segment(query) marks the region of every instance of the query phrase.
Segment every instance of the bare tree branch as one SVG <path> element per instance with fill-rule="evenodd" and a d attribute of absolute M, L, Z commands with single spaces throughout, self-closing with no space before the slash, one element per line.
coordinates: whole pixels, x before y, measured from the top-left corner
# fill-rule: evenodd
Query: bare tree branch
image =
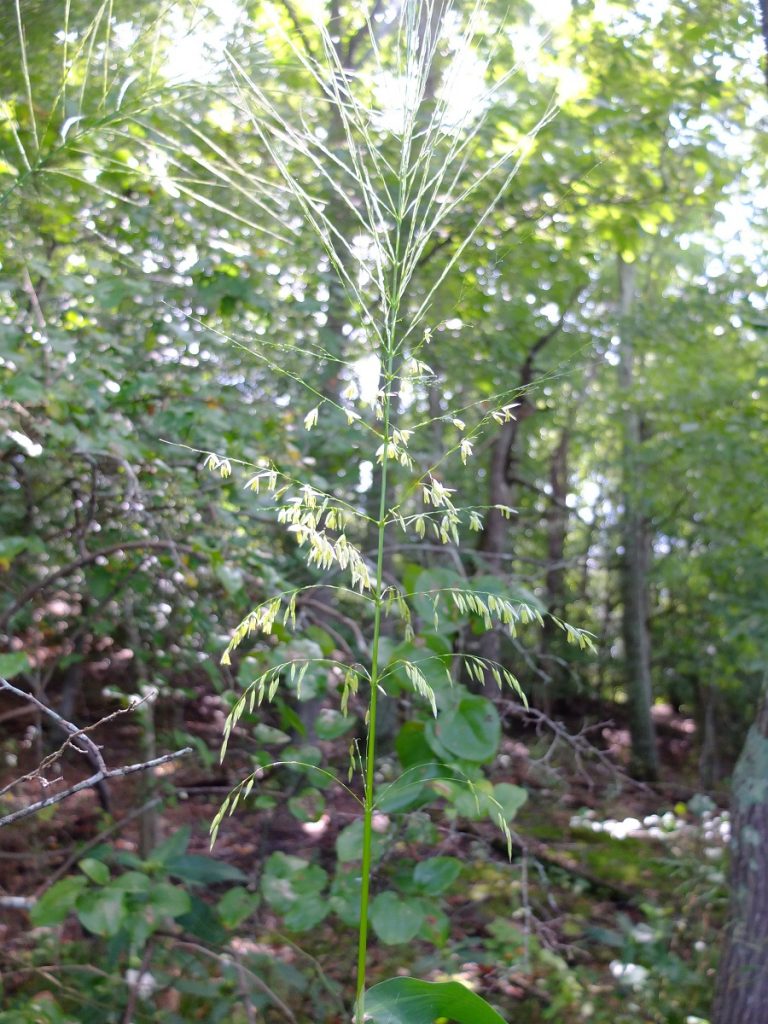
<path fill-rule="evenodd" d="M 149 809 L 162 803 L 162 798 L 155 797 L 148 802 L 133 810 L 120 819 L 101 831 L 83 846 L 78 846 L 66 859 L 63 863 L 50 874 L 36 891 L 30 902 L 31 904 L 40 899 L 45 892 L 57 881 L 66 875 L 75 864 L 84 857 L 87 852 L 99 845 L 107 838 L 119 832 L 132 821 L 139 817 Z"/>
<path fill-rule="evenodd" d="M 315 608 L 320 612 L 319 618 L 326 616 L 332 617 L 347 627 L 353 634 L 359 653 L 366 654 L 368 647 L 365 638 L 358 624 L 352 619 L 335 608 L 309 596 L 303 595 L 298 600 L 299 607 Z M 328 628 L 325 622 L 322 628 Z"/>
<path fill-rule="evenodd" d="M 23 269 L 23 281 L 22 286 L 30 301 L 30 305 L 37 325 L 40 330 L 45 331 L 47 327 L 46 321 L 39 302 L 38 294 L 33 283 L 26 264 Z"/>
<path fill-rule="evenodd" d="M 607 721 L 584 725 L 576 732 L 572 732 L 562 723 L 539 709 L 510 700 L 505 700 L 499 704 L 502 719 L 517 718 L 534 727 L 537 736 L 547 732 L 553 737 L 551 743 L 543 757 L 535 759 L 537 764 L 549 765 L 557 748 L 563 746 L 569 749 L 573 758 L 577 769 L 591 790 L 595 785 L 595 780 L 583 764 L 584 760 L 590 760 L 600 766 L 612 777 L 643 790 L 648 788 L 645 784 L 631 778 L 614 759 L 609 752 L 597 746 L 591 737 L 595 735 L 599 736 L 604 728 L 612 724 Z"/>
<path fill-rule="evenodd" d="M 252 971 L 239 961 L 235 953 L 218 953 L 198 943 L 179 939 L 176 936 L 160 933 L 172 940 L 177 946 L 191 950 L 216 961 L 221 965 L 233 966 L 241 979 L 245 976 L 251 984 L 269 998 L 291 1024 L 297 1024 L 296 1018 L 292 1011 L 268 985 Z"/>
<path fill-rule="evenodd" d="M 30 693 L 20 690 L 0 676 L 0 689 L 5 690 L 34 706 L 58 725 L 69 737 L 56 753 L 50 755 L 31 773 L 0 789 L 0 796 L 21 782 L 40 775 L 44 769 L 60 758 L 66 748 L 70 746 L 80 753 L 86 753 L 90 755 L 96 768 L 101 771 L 108 771 L 100 748 L 86 733 L 102 723 L 101 721 L 82 730 L 65 719 L 49 706 Z M 106 721 L 131 709 L 131 708 L 119 710 L 102 721 Z M 74 739 L 80 740 L 84 747 L 79 747 L 75 744 Z"/>
<path fill-rule="evenodd" d="M 83 790 L 94 787 L 104 780 L 122 777 L 148 770 L 161 765 L 188 755 L 194 752 L 190 746 L 172 753 L 144 762 L 105 771 L 101 771 L 58 793 L 0 818 L 0 828 L 32 815 L 47 807 L 54 805 Z"/>
<path fill-rule="evenodd" d="M 315 54 L 291 0 L 282 0 L 282 4 L 294 28 L 298 35 L 307 54 L 310 58 L 314 58 Z"/>

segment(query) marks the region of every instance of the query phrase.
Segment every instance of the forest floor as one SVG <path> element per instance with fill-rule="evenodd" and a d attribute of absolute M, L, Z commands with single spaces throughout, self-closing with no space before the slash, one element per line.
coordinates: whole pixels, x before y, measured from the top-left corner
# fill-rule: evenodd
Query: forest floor
<path fill-rule="evenodd" d="M 557 744 L 548 728 L 514 725 L 505 739 L 496 782 L 512 782 L 528 789 L 528 800 L 514 821 L 511 861 L 504 838 L 490 821 L 443 820 L 433 813 L 437 842 L 398 842 L 393 857 L 455 856 L 465 864 L 461 876 L 441 902 L 451 928 L 436 944 L 418 941 L 403 946 L 372 945 L 371 977 L 404 971 L 424 977 L 455 976 L 477 987 L 520 1021 L 703 1021 L 712 970 L 712 941 L 722 920 L 724 901 L 723 859 L 728 820 L 715 801 L 697 795 L 694 723 L 661 706 L 657 711 L 664 760 L 662 781 L 654 787 L 633 783 L 623 771 L 629 737 L 620 720 L 620 709 L 603 708 L 593 721 L 619 720 L 586 733 L 596 745 L 596 757 L 581 740 L 583 720 L 568 716 Z M 31 945 L 27 908 L 7 906 L 7 897 L 34 898 L 106 841 L 121 850 L 138 852 L 142 841 L 136 808 L 148 799 L 147 780 L 137 776 L 111 782 L 107 815 L 92 790 L 82 791 L 56 808 L 0 831 L 0 933 L 6 978 Z M 159 841 L 189 827 L 189 853 L 209 855 L 209 825 L 238 775 L 251 761 L 246 737 L 238 736 L 222 769 L 215 753 L 202 759 L 199 753 L 218 748 L 224 712 L 216 699 L 200 699 L 184 708 L 184 734 L 198 738 L 196 755 L 166 766 L 152 784 L 161 800 L 150 817 Z M 304 824 L 289 811 L 284 778 L 274 798 L 255 811 L 246 804 L 223 822 L 213 856 L 240 870 L 255 888 L 266 858 L 277 850 L 319 863 L 333 875 L 337 834 L 360 814 L 358 806 L 344 790 L 326 789 L 322 817 Z M 355 934 L 332 917 L 306 933 L 285 936 L 279 919 L 263 903 L 256 924 L 240 942 L 292 962 L 304 958 L 326 977 L 346 986 L 355 953 Z M 139 760 L 139 724 L 126 715 L 92 733 L 112 766 Z M 27 724 L 11 720 L 4 747 L 19 758 L 0 773 L 0 787 L 34 766 L 38 755 Z M 344 776 L 348 739 L 316 744 Z M 178 745 L 162 726 L 167 710 L 159 708 L 161 750 Z M 28 801 L 39 798 L 39 782 L 29 781 L 20 788 Z M 68 784 L 80 769 L 68 754 L 63 766 Z M 268 776 L 261 785 L 262 797 L 273 789 Z"/>

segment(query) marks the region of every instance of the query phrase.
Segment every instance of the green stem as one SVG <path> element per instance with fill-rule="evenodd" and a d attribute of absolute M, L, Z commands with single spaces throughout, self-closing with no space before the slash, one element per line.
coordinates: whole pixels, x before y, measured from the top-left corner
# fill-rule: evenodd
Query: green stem
<path fill-rule="evenodd" d="M 368 914 L 372 852 L 372 823 L 374 803 L 374 783 L 377 703 L 379 671 L 379 655 L 382 609 L 382 596 L 388 461 L 385 448 L 389 438 L 391 403 L 389 391 L 393 361 L 390 347 L 385 377 L 384 418 L 384 455 L 382 459 L 381 488 L 377 526 L 378 534 L 374 623 L 371 659 L 371 672 L 366 753 L 362 858 L 362 868 L 356 992 L 356 1021 L 361 1024 L 364 1018 L 364 996 L 366 981 Z"/>

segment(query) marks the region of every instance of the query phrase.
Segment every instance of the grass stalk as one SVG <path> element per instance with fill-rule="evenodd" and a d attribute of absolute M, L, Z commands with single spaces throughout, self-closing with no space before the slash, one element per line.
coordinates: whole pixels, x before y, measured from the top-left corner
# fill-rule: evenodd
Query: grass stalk
<path fill-rule="evenodd" d="M 399 312 L 400 248 L 403 198 L 396 219 L 390 314 L 385 330 L 385 361 L 383 365 L 383 415 L 384 456 L 382 462 L 377 531 L 377 544 L 374 619 L 371 653 L 371 674 L 365 773 L 361 892 L 356 989 L 356 1021 L 363 1023 L 367 960 L 368 916 L 372 854 L 377 705 L 379 678 L 379 661 L 383 596 L 384 549 L 387 521 L 387 492 L 389 460 L 386 454 L 391 433 L 390 429 L 392 413 L 392 382 L 396 336 Z"/>
<path fill-rule="evenodd" d="M 368 712 L 364 798 L 364 813 L 361 879 L 360 918 L 356 989 L 356 1019 L 361 1022 L 364 1018 L 364 994 L 366 981 L 368 916 L 372 854 L 372 826 L 374 803 L 374 786 L 376 743 L 376 727 L 379 669 L 379 654 L 381 630 L 384 547 L 386 528 L 386 506 L 388 461 L 385 457 L 382 463 L 381 488 L 377 534 L 376 582 L 371 664 L 370 698 Z M 388 440 L 391 412 L 391 398 L 387 392 L 384 404 L 384 437 Z M 387 363 L 385 381 L 389 380 L 392 368 L 392 357 L 390 353 Z"/>

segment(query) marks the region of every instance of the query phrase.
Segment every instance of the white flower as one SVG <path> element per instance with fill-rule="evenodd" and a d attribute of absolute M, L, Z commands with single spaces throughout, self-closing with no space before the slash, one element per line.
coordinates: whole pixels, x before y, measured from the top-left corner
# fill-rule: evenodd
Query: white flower
<path fill-rule="evenodd" d="M 154 976 L 148 972 L 141 972 L 135 969 L 127 969 L 125 973 L 125 982 L 131 988 L 136 990 L 139 999 L 146 1000 L 150 998 L 159 985 Z"/>
<path fill-rule="evenodd" d="M 632 963 L 625 963 L 615 960 L 610 963 L 609 968 L 611 975 L 618 981 L 629 987 L 636 989 L 642 988 L 648 978 L 649 972 L 647 969 L 640 965 Z"/>

